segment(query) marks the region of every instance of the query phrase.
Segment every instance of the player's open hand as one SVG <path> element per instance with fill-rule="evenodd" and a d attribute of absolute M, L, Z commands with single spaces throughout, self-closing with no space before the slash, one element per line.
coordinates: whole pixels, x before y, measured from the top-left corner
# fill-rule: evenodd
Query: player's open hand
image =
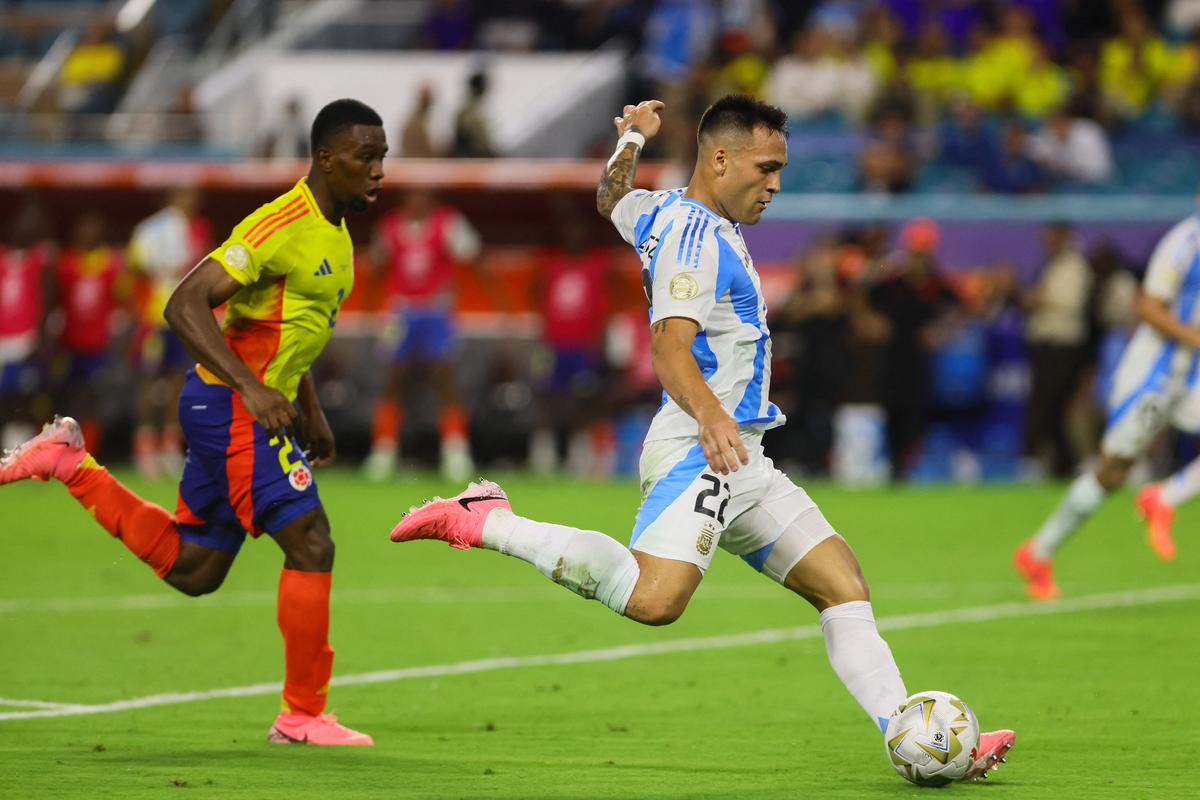
<path fill-rule="evenodd" d="M 313 467 L 322 467 L 331 463 L 336 455 L 334 435 L 330 426 L 323 412 L 319 409 L 309 410 L 304 413 L 302 417 L 305 454 Z"/>
<path fill-rule="evenodd" d="M 636 126 L 639 132 L 648 140 L 657 134 L 661 125 L 661 119 L 658 113 L 666 106 L 663 102 L 656 100 L 647 100 L 634 105 L 624 105 L 622 116 L 614 117 L 614 123 L 617 129 L 618 136 L 622 135 L 632 127 Z"/>
<path fill-rule="evenodd" d="M 712 411 L 698 414 L 699 438 L 702 449 L 710 468 L 721 475 L 727 475 L 731 472 L 737 472 L 740 466 L 749 464 L 749 457 L 741 438 L 738 424 L 723 406 L 716 406 Z"/>
<path fill-rule="evenodd" d="M 277 390 L 260 383 L 240 390 L 241 400 L 246 409 L 261 427 L 274 436 L 286 437 L 290 436 L 297 414 L 296 410 L 286 396 Z"/>

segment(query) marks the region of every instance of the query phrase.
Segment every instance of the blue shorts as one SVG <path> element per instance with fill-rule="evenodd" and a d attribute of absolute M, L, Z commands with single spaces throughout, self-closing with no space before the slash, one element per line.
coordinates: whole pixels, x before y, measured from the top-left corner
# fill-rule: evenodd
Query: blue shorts
<path fill-rule="evenodd" d="M 238 395 L 228 387 L 207 384 L 189 370 L 179 401 L 179 420 L 188 446 L 175 517 L 183 539 L 232 554 L 239 551 L 247 532 L 256 537 L 264 532 L 273 534 L 321 504 L 311 469 L 297 441 L 290 437 L 282 441 L 269 435 L 246 411 Z"/>
<path fill-rule="evenodd" d="M 7 362 L 0 362 L 0 396 L 32 396 L 43 385 L 44 377 L 41 365 L 31 357 Z"/>
<path fill-rule="evenodd" d="M 82 383 L 87 384 L 93 383 L 97 375 L 108 363 L 108 355 L 105 351 L 97 353 L 71 353 L 68 357 L 66 376 L 66 382 L 72 384 Z"/>
<path fill-rule="evenodd" d="M 419 358 L 434 361 L 444 361 L 451 357 L 455 343 L 452 314 L 449 310 L 440 309 L 406 309 L 398 312 L 395 321 L 398 331 L 398 337 L 393 354 L 394 360 L 398 361 Z"/>
<path fill-rule="evenodd" d="M 142 345 L 140 362 L 142 373 L 147 376 L 160 377 L 181 372 L 190 365 L 193 361 L 180 339 L 171 329 L 165 327 L 152 330 L 146 336 Z"/>
<path fill-rule="evenodd" d="M 553 367 L 550 377 L 550 389 L 559 392 L 585 392 L 596 387 L 600 381 L 601 360 L 598 354 L 591 348 L 564 348 L 553 350 Z"/>

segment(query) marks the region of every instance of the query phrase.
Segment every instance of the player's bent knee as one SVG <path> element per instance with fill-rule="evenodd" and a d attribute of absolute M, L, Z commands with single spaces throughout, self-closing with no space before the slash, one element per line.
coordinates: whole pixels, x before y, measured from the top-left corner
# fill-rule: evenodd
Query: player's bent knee
<path fill-rule="evenodd" d="M 335 545 L 331 537 L 328 519 L 322 509 L 318 507 L 295 521 L 273 535 L 276 542 L 285 553 L 285 568 L 293 570 L 309 572 L 327 572 L 332 569 L 335 553 Z"/>
<path fill-rule="evenodd" d="M 819 611 L 843 603 L 859 601 L 870 601 L 869 588 L 856 557 L 847 543 L 839 536 L 830 536 L 815 547 L 794 565 L 783 582 L 785 586 L 803 597 Z"/>
<path fill-rule="evenodd" d="M 686 602 L 653 601 L 634 604 L 632 600 L 626 611 L 626 616 L 646 625 L 655 626 L 663 626 L 671 624 L 681 617 L 686 607 Z"/>

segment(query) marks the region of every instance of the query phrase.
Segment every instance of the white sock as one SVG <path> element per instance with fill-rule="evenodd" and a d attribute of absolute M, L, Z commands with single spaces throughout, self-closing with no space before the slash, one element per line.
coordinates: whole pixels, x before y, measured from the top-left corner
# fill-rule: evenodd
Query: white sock
<path fill-rule="evenodd" d="M 1200 493 L 1200 458 L 1197 458 L 1183 468 L 1172 475 L 1162 484 L 1161 499 L 1172 508 L 1176 508 L 1194 497 Z"/>
<path fill-rule="evenodd" d="M 533 565 L 548 578 L 587 599 L 596 599 L 617 613 L 623 615 L 640 573 L 637 561 L 629 549 L 603 533 L 536 521 L 517 516 L 505 509 L 496 509 L 489 514 L 482 533 L 483 546 L 521 559 Z"/>
<path fill-rule="evenodd" d="M 884 730 L 891 715 L 907 698 L 907 691 L 889 647 L 878 633 L 870 602 L 854 601 L 827 608 L 819 614 L 829 660 L 836 674 L 863 709 Z"/>
<path fill-rule="evenodd" d="M 1099 508 L 1107 493 L 1092 471 L 1088 471 L 1076 478 L 1058 507 L 1037 532 L 1032 543 L 1033 554 L 1039 559 L 1050 559 L 1070 535 Z"/>

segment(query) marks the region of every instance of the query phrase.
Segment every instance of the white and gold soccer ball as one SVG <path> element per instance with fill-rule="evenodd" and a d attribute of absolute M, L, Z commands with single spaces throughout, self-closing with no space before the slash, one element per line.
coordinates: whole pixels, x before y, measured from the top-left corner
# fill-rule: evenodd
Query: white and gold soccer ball
<path fill-rule="evenodd" d="M 973 711 L 959 698 L 946 692 L 926 691 L 911 695 L 890 717 L 884 736 L 884 740 L 890 762 L 899 774 L 907 780 L 921 786 L 941 786 L 963 778 L 970 766 L 979 742 L 979 723 Z"/>

